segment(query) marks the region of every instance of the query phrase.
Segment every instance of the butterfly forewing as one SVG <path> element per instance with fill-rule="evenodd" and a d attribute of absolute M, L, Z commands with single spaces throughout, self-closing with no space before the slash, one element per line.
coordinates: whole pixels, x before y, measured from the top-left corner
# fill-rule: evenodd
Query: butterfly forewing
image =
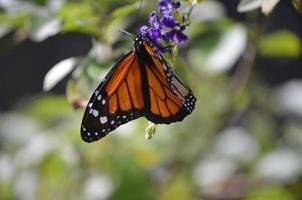
<path fill-rule="evenodd" d="M 144 115 L 144 99 L 142 84 L 142 79 L 137 58 L 135 53 L 131 52 L 121 59 L 121 60 L 109 73 L 93 94 L 89 102 L 84 115 L 81 128 L 81 135 L 83 140 L 87 142 L 91 142 L 99 139 L 105 136 L 109 132 L 115 129 L 120 125 Z"/>

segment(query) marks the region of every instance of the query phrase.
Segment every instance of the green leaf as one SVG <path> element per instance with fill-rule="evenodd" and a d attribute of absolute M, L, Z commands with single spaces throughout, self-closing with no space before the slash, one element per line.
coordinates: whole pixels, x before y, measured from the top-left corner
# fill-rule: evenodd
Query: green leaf
<path fill-rule="evenodd" d="M 288 31 L 282 30 L 270 34 L 263 37 L 260 41 L 258 47 L 258 49 L 261 55 L 268 57 L 283 57 L 296 58 L 300 56 L 301 54 L 301 42 L 299 38 L 293 33 Z"/>
<path fill-rule="evenodd" d="M 116 173 L 118 179 L 118 184 L 113 194 L 109 199 L 112 200 L 128 199 L 137 200 L 150 200 L 155 199 L 154 191 L 153 187 L 151 183 L 152 183 L 148 174 L 145 170 L 139 167 L 133 160 L 128 158 L 118 157 L 116 160 L 115 158 L 116 164 L 119 168 L 115 173 Z"/>
<path fill-rule="evenodd" d="M 94 12 L 92 7 L 86 4 L 82 3 L 83 4 L 77 3 L 67 3 L 61 8 L 57 14 L 64 19 L 80 19 L 92 22 L 97 22 L 99 18 L 99 16 L 95 13 Z"/>
<path fill-rule="evenodd" d="M 173 177 L 173 181 L 168 184 L 167 185 L 162 192 L 160 199 L 163 200 L 168 200 L 172 199 L 175 200 L 192 199 L 190 200 L 195 199 L 192 195 L 193 193 L 193 187 L 192 183 L 186 174 L 178 174 L 174 176 Z"/>
<path fill-rule="evenodd" d="M 59 18 L 61 18 L 63 22 L 62 29 L 62 31 L 74 31 L 86 33 L 96 37 L 100 39 L 102 38 L 102 35 L 99 29 L 100 16 L 96 13 L 94 11 L 92 7 L 86 4 L 82 3 L 83 4 L 68 3 L 63 6 L 57 14 Z"/>
<path fill-rule="evenodd" d="M 20 28 L 24 26 L 28 21 L 30 17 L 30 15 L 26 13 L 21 13 L 18 15 L 6 14 L 0 13 L 0 24 L 3 25 L 7 25 L 16 28 Z"/>
<path fill-rule="evenodd" d="M 71 114 L 71 110 L 65 96 L 41 96 L 27 106 L 23 109 L 23 113 L 28 115 L 37 117 L 42 122 L 47 124 L 53 122 L 51 121 L 57 119 L 61 119 L 65 116 L 69 116 Z"/>
<path fill-rule="evenodd" d="M 48 0 L 34 0 L 34 1 L 37 5 L 44 6 L 46 5 L 47 1 Z"/>
<path fill-rule="evenodd" d="M 276 187 L 265 187 L 267 188 L 262 188 L 258 191 L 250 193 L 245 200 L 277 200 L 275 199 L 282 200 L 293 200 L 295 199 L 292 194 L 288 191 L 282 188 Z"/>
<path fill-rule="evenodd" d="M 9 183 L 5 183 L 3 180 L 0 184 L 0 188 L 1 198 L 6 199 L 13 199 L 16 197 L 12 194 L 14 194 L 13 191 L 13 186 Z"/>
<path fill-rule="evenodd" d="M 180 11 L 176 11 L 174 14 L 175 19 L 180 22 L 183 23 L 184 23 L 184 18 L 181 12 Z"/>
<path fill-rule="evenodd" d="M 90 24 L 90 25 L 83 23 L 83 24 L 76 22 L 66 22 L 62 27 L 62 32 L 79 32 L 88 34 L 102 41 L 104 40 L 103 36 L 98 27 Z"/>

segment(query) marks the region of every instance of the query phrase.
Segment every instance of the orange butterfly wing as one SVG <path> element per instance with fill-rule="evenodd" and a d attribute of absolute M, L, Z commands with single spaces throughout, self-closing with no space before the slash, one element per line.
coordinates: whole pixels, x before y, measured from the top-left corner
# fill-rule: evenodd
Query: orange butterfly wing
<path fill-rule="evenodd" d="M 189 114 L 193 111 L 195 104 L 196 100 L 188 86 L 185 85 L 170 69 L 168 65 L 164 59 L 155 47 L 145 42 L 145 48 L 152 59 L 152 62 L 146 64 L 146 73 L 148 81 L 149 89 L 150 105 L 150 109 L 146 116 L 147 119 L 157 124 L 162 124 L 160 123 L 168 124 L 174 122 L 181 121 Z"/>
<path fill-rule="evenodd" d="M 142 80 L 142 76 L 139 65 L 137 55 L 134 51 L 132 51 L 122 58 L 113 68 L 105 78 L 104 80 L 94 92 L 88 104 L 82 121 L 81 132 L 82 139 L 87 142 L 91 142 L 99 139 L 105 136 L 109 132 L 120 126 L 120 125 L 144 115 L 145 111 L 145 106 Z"/>

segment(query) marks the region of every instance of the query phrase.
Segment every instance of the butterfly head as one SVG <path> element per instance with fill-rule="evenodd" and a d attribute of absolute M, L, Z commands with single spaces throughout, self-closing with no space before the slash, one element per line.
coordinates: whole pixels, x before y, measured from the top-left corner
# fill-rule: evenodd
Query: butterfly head
<path fill-rule="evenodd" d="M 144 42 L 143 36 L 141 34 L 137 34 L 136 36 L 135 34 L 133 41 L 135 48 L 141 48 L 139 47 L 143 46 Z"/>

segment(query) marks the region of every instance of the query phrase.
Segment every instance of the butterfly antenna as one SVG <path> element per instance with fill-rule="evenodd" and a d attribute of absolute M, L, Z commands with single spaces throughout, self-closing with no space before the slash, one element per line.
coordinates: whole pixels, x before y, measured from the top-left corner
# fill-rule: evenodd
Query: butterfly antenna
<path fill-rule="evenodd" d="M 142 4 L 142 0 L 140 0 L 139 7 L 137 11 L 135 21 L 137 21 L 139 14 L 139 13 L 141 9 Z M 134 38 L 135 36 L 132 34 L 124 30 L 120 29 L 119 30 L 119 31 Z"/>
<path fill-rule="evenodd" d="M 135 21 L 136 19 L 136 23 L 138 18 L 139 14 L 139 13 L 141 9 L 142 4 L 142 0 L 140 0 L 138 11 L 137 10 Z"/>
<path fill-rule="evenodd" d="M 134 35 L 122 29 L 119 29 L 119 31 L 134 38 Z"/>

